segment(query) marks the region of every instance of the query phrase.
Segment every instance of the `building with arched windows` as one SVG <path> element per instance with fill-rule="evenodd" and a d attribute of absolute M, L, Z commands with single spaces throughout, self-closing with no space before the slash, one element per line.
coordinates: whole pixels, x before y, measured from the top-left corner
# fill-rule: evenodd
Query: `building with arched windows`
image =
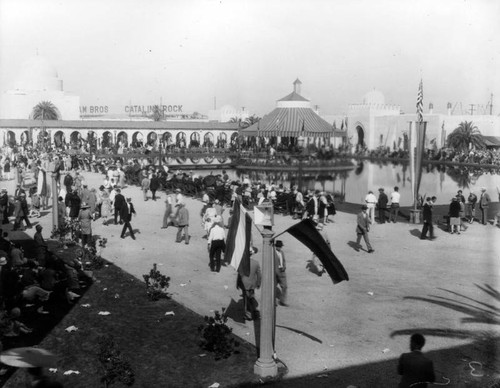
<path fill-rule="evenodd" d="M 38 55 L 29 59 L 22 65 L 13 89 L 0 95 L 0 145 L 21 145 L 31 142 L 36 142 L 41 133 L 52 146 L 60 147 L 81 146 L 82 142 L 90 142 L 99 148 L 114 147 L 147 146 L 154 147 L 161 144 L 165 147 L 173 146 L 181 148 L 200 147 L 227 148 L 236 141 L 239 123 L 224 123 L 199 119 L 193 120 L 164 120 L 154 121 L 144 116 L 152 112 L 152 106 L 125 106 L 127 114 L 120 116 L 106 115 L 108 107 L 93 107 L 89 110 L 80 106 L 80 98 L 64 91 L 63 82 L 58 76 L 57 70 L 44 58 Z M 57 108 L 60 120 L 32 120 L 31 115 L 34 107 L 42 101 L 49 101 Z M 165 112 L 179 112 L 179 106 L 162 106 Z"/>

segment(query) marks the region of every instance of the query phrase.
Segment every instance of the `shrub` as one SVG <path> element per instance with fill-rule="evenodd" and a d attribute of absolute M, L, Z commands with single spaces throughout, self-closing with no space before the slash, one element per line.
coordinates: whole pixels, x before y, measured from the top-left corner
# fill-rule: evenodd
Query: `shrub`
<path fill-rule="evenodd" d="M 118 381 L 125 385 L 130 386 L 134 384 L 135 380 L 135 376 L 129 362 L 124 359 L 120 351 L 116 347 L 113 336 L 109 335 L 98 337 L 99 350 L 98 353 L 98 358 L 104 369 L 104 375 L 101 380 L 106 388 Z"/>
<path fill-rule="evenodd" d="M 169 287 L 170 278 L 160 273 L 155 263 L 149 274 L 143 275 L 144 280 L 146 284 L 146 292 L 149 299 L 153 301 L 157 301 L 163 298 L 168 298 L 170 297 L 166 289 Z"/>
<path fill-rule="evenodd" d="M 232 334 L 232 328 L 228 327 L 226 323 L 227 321 L 227 317 L 224 313 L 225 309 L 222 309 L 222 314 L 215 310 L 213 317 L 204 316 L 205 323 L 199 326 L 198 330 L 201 334 L 201 338 L 199 346 L 203 349 L 214 353 L 216 361 L 217 360 L 230 357 L 234 353 L 238 352 L 234 349 L 239 346 L 239 342 L 235 340 Z"/>

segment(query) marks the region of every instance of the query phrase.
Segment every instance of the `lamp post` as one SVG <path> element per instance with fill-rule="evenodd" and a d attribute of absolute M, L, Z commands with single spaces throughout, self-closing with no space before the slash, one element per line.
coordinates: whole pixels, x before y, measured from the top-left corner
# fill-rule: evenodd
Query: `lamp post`
<path fill-rule="evenodd" d="M 273 219 L 273 208 L 270 204 L 255 207 L 255 224 L 263 227 L 261 234 L 263 239 L 262 278 L 261 311 L 260 332 L 259 357 L 254 366 L 254 373 L 262 377 L 273 377 L 277 375 L 278 371 L 277 365 L 273 357 L 274 350 L 273 346 L 273 342 L 275 322 L 275 278 L 272 239 L 274 232 L 272 231 Z"/>

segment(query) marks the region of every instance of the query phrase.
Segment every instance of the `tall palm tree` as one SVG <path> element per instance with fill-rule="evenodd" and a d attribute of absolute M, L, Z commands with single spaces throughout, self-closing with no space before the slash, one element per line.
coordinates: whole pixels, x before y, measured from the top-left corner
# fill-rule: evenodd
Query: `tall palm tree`
<path fill-rule="evenodd" d="M 476 148 L 484 148 L 485 144 L 480 132 L 476 126 L 471 122 L 464 121 L 460 123 L 458 127 L 449 135 L 447 139 L 447 143 L 449 146 L 458 150 L 468 150 L 471 145 Z"/>
<path fill-rule="evenodd" d="M 58 120 L 60 117 L 60 113 L 58 109 L 52 102 L 48 101 L 42 101 L 36 105 L 33 109 L 31 114 L 31 118 L 35 120 Z"/>
<path fill-rule="evenodd" d="M 251 115 L 253 116 L 250 116 L 243 121 L 241 125 L 244 128 L 246 128 L 258 122 L 261 118 L 255 115 Z"/>

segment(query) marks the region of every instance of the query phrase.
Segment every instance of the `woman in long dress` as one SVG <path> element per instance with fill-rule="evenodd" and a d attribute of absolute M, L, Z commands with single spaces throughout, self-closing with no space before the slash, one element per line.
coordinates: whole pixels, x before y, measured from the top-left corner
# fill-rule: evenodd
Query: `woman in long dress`
<path fill-rule="evenodd" d="M 39 169 L 37 183 L 37 193 L 40 197 L 42 209 L 46 211 L 48 204 L 48 199 L 50 196 L 50 183 L 47 176 L 48 166 L 48 160 L 46 156 L 42 160 L 38 162 Z"/>
<path fill-rule="evenodd" d="M 166 228 L 171 224 L 172 210 L 172 196 L 167 194 L 165 202 L 166 206 L 164 215 L 163 220 L 163 224 L 162 229 Z"/>
<path fill-rule="evenodd" d="M 101 207 L 101 217 L 103 221 L 103 225 L 106 226 L 108 225 L 108 219 L 111 215 L 111 201 L 109 197 L 109 193 L 105 190 L 102 192 L 101 199 L 102 200 Z"/>

